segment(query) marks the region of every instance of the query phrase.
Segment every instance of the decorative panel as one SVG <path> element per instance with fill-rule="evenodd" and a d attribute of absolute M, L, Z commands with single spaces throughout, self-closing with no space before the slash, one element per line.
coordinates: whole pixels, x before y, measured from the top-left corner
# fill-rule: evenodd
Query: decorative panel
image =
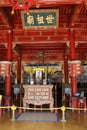
<path fill-rule="evenodd" d="M 42 10 L 29 10 L 29 12 L 25 11 L 23 11 L 21 12 L 22 18 L 23 28 L 26 29 L 34 28 L 35 29 L 40 28 L 44 28 L 44 29 L 52 27 L 50 28 L 58 28 L 59 14 L 59 10 L 52 9 L 48 10 L 44 10 L 40 9 Z"/>

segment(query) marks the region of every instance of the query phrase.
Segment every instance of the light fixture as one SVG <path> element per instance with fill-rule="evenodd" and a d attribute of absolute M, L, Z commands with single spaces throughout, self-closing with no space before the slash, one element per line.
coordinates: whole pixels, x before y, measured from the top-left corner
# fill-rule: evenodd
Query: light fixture
<path fill-rule="evenodd" d="M 14 13 L 14 8 L 12 8 L 11 15 L 15 14 Z"/>

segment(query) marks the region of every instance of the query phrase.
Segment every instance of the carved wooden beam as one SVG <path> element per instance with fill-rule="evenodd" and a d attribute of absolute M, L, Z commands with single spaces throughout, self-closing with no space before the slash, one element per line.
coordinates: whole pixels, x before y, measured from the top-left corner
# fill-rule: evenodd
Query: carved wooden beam
<path fill-rule="evenodd" d="M 8 18 L 5 14 L 3 10 L 3 9 L 0 8 L 0 16 L 2 17 L 2 21 L 4 21 L 4 24 L 8 26 L 8 29 L 12 29 L 12 27 Z"/>
<path fill-rule="evenodd" d="M 49 4 L 53 4 L 55 5 L 59 4 L 57 5 L 62 4 L 79 4 L 83 1 L 81 0 L 60 0 L 62 1 L 58 0 L 34 0 L 33 1 L 34 1 L 34 4 L 37 4 L 35 5 L 39 7 L 41 5 L 48 5 L 49 7 Z M 20 3 L 24 3 L 26 2 L 27 4 L 31 2 L 32 0 L 6 0 L 0 0 L 0 6 L 14 6 L 14 3 L 16 3 L 16 8 L 20 9 L 24 8 L 22 9 L 26 9 L 26 8 L 25 4 L 22 5 L 24 6 L 20 7 L 21 6 L 17 7 L 19 2 Z M 30 6 L 29 4 L 28 6 Z"/>
<path fill-rule="evenodd" d="M 42 4 L 48 4 L 46 5 L 51 4 L 79 4 L 83 1 L 81 0 L 60 0 L 62 1 L 58 0 L 37 0 L 37 3 Z"/>
<path fill-rule="evenodd" d="M 15 45 L 13 49 L 13 52 L 18 55 L 20 55 L 20 51 L 16 44 Z"/>
<path fill-rule="evenodd" d="M 84 1 L 81 1 L 83 2 L 77 5 L 75 6 L 77 7 L 75 7 L 69 22 L 69 27 L 73 27 L 75 24 L 77 20 L 79 15 L 80 15 L 80 12 L 82 8 L 84 5 Z"/>

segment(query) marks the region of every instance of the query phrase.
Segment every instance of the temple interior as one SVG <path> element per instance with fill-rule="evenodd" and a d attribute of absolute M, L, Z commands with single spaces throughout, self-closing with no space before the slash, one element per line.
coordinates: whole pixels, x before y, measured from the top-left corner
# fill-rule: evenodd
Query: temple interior
<path fill-rule="evenodd" d="M 10 108 L 14 111 L 16 106 L 19 108 L 18 113 L 25 111 L 29 111 L 26 109 L 31 108 L 35 111 L 38 108 L 40 111 L 47 108 L 55 113 L 58 113 L 58 109 L 61 109 L 63 111 L 70 108 L 73 111 L 77 110 L 77 113 L 82 113 L 86 112 L 87 104 L 87 0 L 0 0 L 0 107 L 5 106 Z M 0 108 L 0 116 L 5 112 L 4 108 Z M 86 130 L 87 127 L 85 123 L 83 124 L 85 125 L 84 129 L 78 128 L 78 126 L 76 130 Z M 64 116 L 63 119 L 64 122 Z"/>

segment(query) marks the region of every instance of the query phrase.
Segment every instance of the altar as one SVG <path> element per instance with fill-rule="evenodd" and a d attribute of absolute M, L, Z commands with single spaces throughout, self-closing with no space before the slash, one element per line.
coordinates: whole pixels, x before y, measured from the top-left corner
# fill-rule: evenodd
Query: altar
<path fill-rule="evenodd" d="M 49 107 L 52 108 L 53 108 L 54 99 L 53 99 L 52 95 L 52 91 L 53 85 L 23 85 L 24 91 L 23 106 L 24 107 L 26 108 L 29 107 L 29 104 L 33 104 L 34 106 L 38 105 L 49 104 Z"/>

